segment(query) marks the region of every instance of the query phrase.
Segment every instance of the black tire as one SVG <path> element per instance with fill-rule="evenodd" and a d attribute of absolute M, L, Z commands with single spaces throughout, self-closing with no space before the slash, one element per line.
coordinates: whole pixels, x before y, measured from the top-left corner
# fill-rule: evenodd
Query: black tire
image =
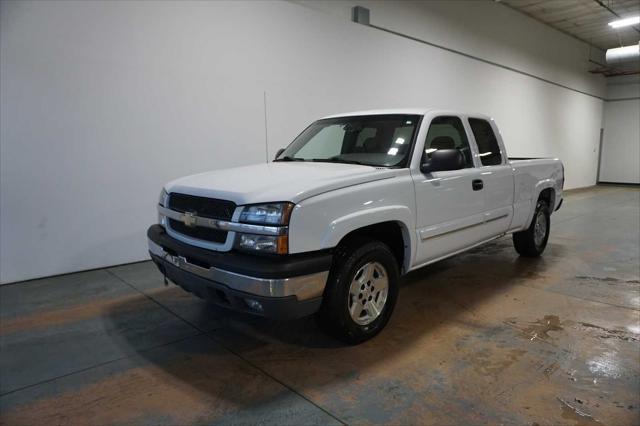
<path fill-rule="evenodd" d="M 547 202 L 543 200 L 538 200 L 532 221 L 528 229 L 523 231 L 517 232 L 513 234 L 513 240 L 514 246 L 519 255 L 525 257 L 539 257 L 544 251 L 548 241 L 550 229 L 550 211 Z M 540 237 L 536 238 L 536 227 L 539 222 L 544 231 L 544 236 L 541 240 Z M 541 216 L 544 216 L 544 223 L 541 223 Z"/>
<path fill-rule="evenodd" d="M 365 238 L 355 238 L 345 244 L 341 244 L 336 250 L 333 263 L 323 298 L 323 302 L 318 315 L 321 326 L 332 335 L 350 344 L 357 344 L 372 338 L 385 327 L 393 311 L 398 296 L 399 270 L 397 260 L 387 245 L 376 240 Z M 368 324 L 362 325 L 355 322 L 349 311 L 349 304 L 351 303 L 350 288 L 352 282 L 356 277 L 356 273 L 367 263 L 376 263 L 384 267 L 388 281 L 387 299 L 378 317 Z"/>

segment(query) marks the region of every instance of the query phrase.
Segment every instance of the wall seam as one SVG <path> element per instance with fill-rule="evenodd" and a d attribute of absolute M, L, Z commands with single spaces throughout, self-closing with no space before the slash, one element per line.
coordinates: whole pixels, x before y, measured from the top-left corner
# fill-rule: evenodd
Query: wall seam
<path fill-rule="evenodd" d="M 604 101 L 607 100 L 603 97 L 596 95 L 577 89 L 565 85 L 515 68 L 476 56 L 451 48 L 431 42 L 383 27 L 371 24 L 368 27 L 385 32 L 436 48 L 487 64 L 494 66 L 513 72 L 562 88 Z"/>
<path fill-rule="evenodd" d="M 640 96 L 638 97 L 619 98 L 615 99 L 604 99 L 605 102 L 610 102 L 625 101 L 636 100 L 640 100 Z"/>

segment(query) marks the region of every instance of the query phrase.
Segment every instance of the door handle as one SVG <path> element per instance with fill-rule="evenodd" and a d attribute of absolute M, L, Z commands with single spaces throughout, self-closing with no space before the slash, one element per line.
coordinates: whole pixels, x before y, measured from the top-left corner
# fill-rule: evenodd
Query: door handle
<path fill-rule="evenodd" d="M 474 191 L 482 190 L 483 188 L 483 181 L 480 179 L 476 179 L 472 181 L 472 187 Z"/>

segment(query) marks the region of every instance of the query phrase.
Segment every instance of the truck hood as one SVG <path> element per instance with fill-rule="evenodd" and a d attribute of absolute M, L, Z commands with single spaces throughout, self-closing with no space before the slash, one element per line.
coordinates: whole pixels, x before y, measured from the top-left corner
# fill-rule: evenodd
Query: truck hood
<path fill-rule="evenodd" d="M 239 205 L 280 201 L 290 201 L 296 203 L 310 197 L 326 192 L 350 186 L 394 177 L 398 173 L 398 169 L 380 169 L 370 166 L 336 163 L 304 162 L 274 162 L 270 163 L 232 168 L 198 174 L 177 179 L 166 185 L 167 192 L 177 192 L 199 196 L 229 200 Z"/>

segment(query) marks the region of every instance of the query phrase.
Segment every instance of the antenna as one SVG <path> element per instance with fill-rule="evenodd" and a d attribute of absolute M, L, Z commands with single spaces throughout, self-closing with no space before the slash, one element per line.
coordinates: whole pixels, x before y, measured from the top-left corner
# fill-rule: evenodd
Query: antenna
<path fill-rule="evenodd" d="M 268 143 L 267 122 L 267 98 L 266 91 L 263 91 L 264 114 L 265 138 L 265 158 L 267 164 L 269 161 Z"/>

